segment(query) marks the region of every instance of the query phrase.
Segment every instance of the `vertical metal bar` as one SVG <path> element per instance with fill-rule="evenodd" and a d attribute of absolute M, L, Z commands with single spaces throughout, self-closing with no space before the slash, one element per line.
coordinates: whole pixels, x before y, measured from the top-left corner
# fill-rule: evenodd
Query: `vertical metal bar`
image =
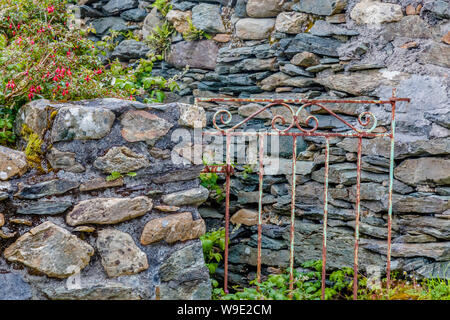
<path fill-rule="evenodd" d="M 258 213 L 258 240 L 257 273 L 257 282 L 260 283 L 261 281 L 261 264 L 262 242 L 262 209 L 263 187 L 263 174 L 264 174 L 263 170 L 264 142 L 264 136 L 261 132 L 259 135 L 259 190 Z"/>
<path fill-rule="evenodd" d="M 325 301 L 325 291 L 326 269 L 327 247 L 327 226 L 328 204 L 328 185 L 329 163 L 329 140 L 330 139 L 326 138 L 325 159 L 325 167 L 324 190 L 324 202 L 323 225 L 323 236 L 322 259 L 322 268 L 321 299 Z"/>
<path fill-rule="evenodd" d="M 391 144 L 390 153 L 390 160 L 389 183 L 389 197 L 388 220 L 388 228 L 387 261 L 387 265 L 386 269 L 387 275 L 387 295 L 389 299 L 390 283 L 391 259 L 391 243 L 392 213 L 392 205 L 393 207 L 392 198 L 393 193 L 394 171 L 395 147 L 395 128 L 396 124 L 395 121 L 396 103 L 394 99 L 391 102 L 392 107 L 391 114 L 391 133 L 390 140 Z M 392 97 L 395 98 L 396 94 L 396 89 L 393 89 Z"/>
<path fill-rule="evenodd" d="M 231 142 L 231 135 L 228 133 L 226 133 L 226 196 L 225 219 L 225 242 L 224 265 L 224 291 L 229 294 L 228 287 L 228 264 L 229 242 L 229 221 L 230 219 L 229 214 L 230 192 L 230 186 L 231 164 L 231 156 L 230 152 Z"/>
<path fill-rule="evenodd" d="M 355 229 L 355 236 L 354 259 L 354 266 L 353 289 L 353 299 L 357 301 L 358 280 L 357 275 L 358 277 L 358 260 L 359 238 L 359 231 L 360 209 L 360 198 L 361 176 L 361 165 L 362 143 L 362 137 L 358 137 L 358 148 L 357 171 L 357 175 L 356 198 L 356 206 Z"/>
<path fill-rule="evenodd" d="M 292 162 L 292 184 L 291 207 L 291 215 L 290 238 L 290 268 L 289 266 L 290 274 L 290 278 L 289 289 L 291 292 L 289 296 L 292 298 L 293 285 L 294 255 L 294 247 L 295 219 L 295 215 L 296 181 L 296 169 L 297 147 L 297 135 L 293 135 L 293 139 Z"/>

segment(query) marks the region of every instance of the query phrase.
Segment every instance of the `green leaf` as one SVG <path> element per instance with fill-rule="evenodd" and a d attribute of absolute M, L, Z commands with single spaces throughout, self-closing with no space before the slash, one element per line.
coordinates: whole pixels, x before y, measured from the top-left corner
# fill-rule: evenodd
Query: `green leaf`
<path fill-rule="evenodd" d="M 108 176 L 107 176 L 106 180 L 109 181 L 113 181 L 118 179 L 122 177 L 122 174 L 118 172 L 113 172 Z"/>

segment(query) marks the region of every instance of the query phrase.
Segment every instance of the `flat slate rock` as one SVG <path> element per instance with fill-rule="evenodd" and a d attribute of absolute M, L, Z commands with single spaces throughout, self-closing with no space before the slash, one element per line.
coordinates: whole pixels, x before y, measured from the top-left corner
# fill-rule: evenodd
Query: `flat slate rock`
<path fill-rule="evenodd" d="M 152 200 L 144 196 L 133 198 L 99 198 L 82 201 L 76 205 L 72 211 L 66 215 L 66 223 L 71 226 L 75 226 L 87 224 L 114 224 L 142 216 L 151 210 L 153 206 Z"/>
<path fill-rule="evenodd" d="M 31 289 L 29 284 L 23 280 L 23 278 L 19 274 L 7 273 L 5 274 L 0 274 L 0 300 L 28 300 L 32 298 L 32 294 Z"/>
<path fill-rule="evenodd" d="M 73 205 L 71 201 L 64 201 L 58 200 L 60 201 L 41 201 L 34 203 L 28 203 L 18 208 L 17 211 L 18 214 L 31 215 L 56 215 L 64 212 Z"/>
<path fill-rule="evenodd" d="M 66 278 L 78 272 L 88 265 L 91 257 L 94 253 L 94 249 L 87 243 L 81 240 L 67 230 L 54 224 L 54 223 L 47 221 L 24 234 L 4 251 L 4 255 L 7 260 L 11 262 L 19 262 L 33 269 L 40 271 L 50 277 L 61 278 Z"/>
<path fill-rule="evenodd" d="M 39 199 L 47 196 L 60 195 L 65 194 L 65 193 L 78 187 L 80 184 L 79 182 L 59 179 L 55 180 L 52 180 L 32 185 L 19 185 L 19 190 L 14 196 L 20 199 L 24 199 L 28 200 Z"/>

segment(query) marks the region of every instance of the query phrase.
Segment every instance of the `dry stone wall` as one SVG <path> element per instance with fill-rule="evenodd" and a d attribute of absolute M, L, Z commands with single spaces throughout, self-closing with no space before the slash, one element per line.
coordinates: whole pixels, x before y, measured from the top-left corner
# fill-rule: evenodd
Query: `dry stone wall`
<path fill-rule="evenodd" d="M 155 65 L 154 74 L 169 77 L 180 74 L 187 64 L 190 68 L 179 81 L 181 91 L 168 96 L 168 101 L 193 103 L 195 97 L 288 98 L 377 99 L 390 97 L 394 86 L 398 96 L 411 98 L 411 103 L 398 104 L 395 159 L 393 247 L 393 268 L 426 277 L 449 277 L 450 245 L 449 121 L 450 11 L 447 0 L 311 0 L 291 1 L 269 0 L 234 0 L 188 1 L 172 0 L 173 9 L 166 17 L 178 31 L 172 35 L 171 49 L 165 61 Z M 386 257 L 386 227 L 389 142 L 380 138 L 363 141 L 362 177 L 361 269 L 371 266 L 384 268 Z M 352 265 L 356 169 L 356 142 L 351 139 L 336 138 L 331 140 L 328 264 L 330 269 Z M 324 146 L 322 139 L 298 138 L 297 210 L 295 255 L 297 268 L 303 261 L 321 258 L 321 231 Z M 281 168 L 264 179 L 263 273 L 276 272 L 273 268 L 285 268 L 288 263 L 290 192 L 290 162 L 292 142 L 289 138 L 280 138 Z M 230 258 L 231 282 L 246 283 L 255 276 L 256 246 L 257 170 L 240 164 L 232 180 L 231 212 L 238 227 L 232 235 Z M 137 36 L 145 37 L 165 19 L 152 5 L 152 1 L 95 1 L 79 1 L 81 16 L 87 24 L 92 24 L 98 32 L 91 37 L 97 41 L 111 30 L 132 30 Z M 390 129 L 390 110 L 381 105 L 331 105 L 332 110 L 354 125 L 360 112 L 371 111 L 378 119 L 377 133 Z M 212 128 L 212 116 L 217 110 L 225 108 L 234 115 L 230 125 L 238 123 L 264 105 L 260 104 L 221 104 L 203 103 L 207 117 L 207 127 Z M 108 56 L 132 64 L 152 50 L 142 42 L 118 38 L 118 45 Z M 199 210 L 209 229 L 223 225 L 224 205 L 214 200 L 214 194 Z M 302 119 L 313 113 L 319 120 L 319 130 L 346 132 L 347 126 L 317 108 L 306 109 Z M 273 117 L 281 114 L 288 118 L 281 108 L 271 108 L 248 123 L 245 129 L 267 130 Z M 188 27 L 187 18 L 192 19 L 193 26 L 212 35 L 210 40 L 185 41 L 181 34 Z M 75 170 L 80 170 L 71 156 L 67 155 L 67 163 Z M 22 170 L 18 165 L 11 167 L 9 175 Z M 59 132 L 62 138 L 73 133 Z M 157 238 L 168 238 L 164 231 Z"/>
<path fill-rule="evenodd" d="M 191 131 L 192 122 L 186 121 L 186 112 L 193 108 L 183 104 L 147 105 L 136 102 L 112 99 L 57 104 L 46 100 L 34 101 L 21 108 L 16 129 L 22 135 L 23 152 L 0 147 L 0 252 L 0 299 L 209 299 L 211 294 L 209 272 L 205 265 L 199 236 L 205 233 L 205 224 L 196 207 L 207 199 L 209 191 L 199 185 L 198 175 L 202 167 L 189 164 L 173 164 L 171 153 L 177 143 L 170 138 L 175 130 Z M 205 114 L 200 109 L 195 120 L 204 121 Z M 108 181 L 107 176 L 116 173 L 116 180 Z"/>

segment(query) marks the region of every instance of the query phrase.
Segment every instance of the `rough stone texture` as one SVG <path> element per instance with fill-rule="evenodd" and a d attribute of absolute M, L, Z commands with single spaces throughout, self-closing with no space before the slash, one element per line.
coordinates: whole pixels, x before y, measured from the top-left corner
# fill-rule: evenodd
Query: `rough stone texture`
<path fill-rule="evenodd" d="M 187 190 L 165 195 L 162 200 L 166 204 L 174 206 L 189 205 L 199 205 L 204 202 L 208 198 L 209 194 L 209 190 L 203 187 Z"/>
<path fill-rule="evenodd" d="M 241 209 L 232 216 L 230 220 L 232 224 L 241 224 L 249 226 L 256 225 L 258 224 L 258 212 L 256 211 L 245 209 Z"/>
<path fill-rule="evenodd" d="M 97 248 L 102 260 L 102 264 L 106 271 L 109 277 L 116 277 L 136 274 L 145 270 L 149 267 L 146 254 L 138 248 L 129 234 L 113 229 L 105 229 L 98 232 Z"/>
<path fill-rule="evenodd" d="M 76 161 L 76 154 L 72 152 L 62 152 L 56 149 L 57 148 L 53 148 L 48 152 L 47 158 L 51 165 L 53 169 L 69 171 L 75 173 L 80 173 L 85 171 L 84 167 Z"/>
<path fill-rule="evenodd" d="M 192 128 L 202 128 L 206 127 L 207 120 L 206 118 L 206 114 L 203 108 L 197 106 L 184 104 L 179 104 L 180 116 L 179 123 L 180 125 Z"/>
<path fill-rule="evenodd" d="M 27 170 L 28 165 L 27 164 L 26 157 L 24 153 L 4 147 L 0 146 L 0 180 L 8 180 L 16 175 L 20 176 L 24 174 Z"/>
<path fill-rule="evenodd" d="M 161 282 L 160 291 L 162 300 L 207 300 L 211 299 L 211 286 L 210 282 L 204 280 L 206 276 L 209 272 L 205 265 L 204 261 L 197 258 L 199 255 L 203 255 L 200 241 L 183 248 L 167 257 L 161 267 Z"/>
<path fill-rule="evenodd" d="M 65 193 L 78 187 L 80 183 L 73 181 L 59 179 L 57 180 L 52 180 L 32 185 L 19 184 L 19 189 L 15 196 L 20 199 L 28 199 L 32 200 L 35 199 L 39 199 L 48 196 L 65 194 Z"/>
<path fill-rule="evenodd" d="M 305 30 L 309 22 L 309 15 L 303 13 L 291 12 L 281 12 L 277 17 L 275 25 L 275 31 L 291 34 L 296 34 L 301 32 Z"/>
<path fill-rule="evenodd" d="M 64 286 L 53 288 L 43 288 L 42 291 L 50 300 L 139 300 L 142 298 L 132 289 L 134 288 L 118 282 L 107 282 L 105 283 L 95 283 L 83 284 L 81 288 L 68 289 Z"/>
<path fill-rule="evenodd" d="M 226 32 L 222 19 L 219 6 L 205 3 L 201 3 L 192 9 L 192 23 L 197 29 L 202 30 L 208 33 L 222 33 Z"/>
<path fill-rule="evenodd" d="M 109 110 L 97 108 L 86 108 L 74 106 L 72 107 L 64 107 L 59 110 L 52 127 L 52 138 L 53 142 L 73 140 L 74 139 L 82 140 L 95 139 L 100 139 L 106 136 L 110 131 L 115 118 L 114 113 Z"/>
<path fill-rule="evenodd" d="M 19 149 L 24 149 L 28 141 L 20 134 L 23 123 L 42 139 L 43 172 L 29 170 L 0 181 L 0 240 L 2 244 L 0 260 L 0 299 L 109 300 L 157 299 L 158 287 L 168 296 L 184 295 L 190 299 L 209 298 L 211 291 L 209 273 L 205 266 L 200 240 L 188 240 L 173 244 L 163 242 L 150 246 L 141 246 L 139 242 L 144 225 L 151 219 L 180 212 L 191 212 L 191 224 L 199 235 L 205 232 L 205 224 L 199 217 L 195 207 L 207 198 L 209 191 L 201 188 L 199 193 L 187 193 L 183 198 L 196 204 L 174 208 L 163 203 L 164 196 L 199 188 L 198 176 L 202 169 L 201 165 L 172 163 L 171 152 L 178 147 L 178 142 L 172 140 L 170 130 L 181 130 L 185 133 L 193 133 L 192 125 L 198 122 L 203 125 L 208 119 L 201 107 L 176 103 L 147 105 L 135 101 L 107 98 L 85 101 L 77 101 L 76 105 L 39 100 L 24 105 L 19 112 L 16 128 Z M 196 273 L 179 270 L 173 273 L 177 280 L 161 283 L 161 268 L 165 258 L 194 243 L 201 249 L 192 250 L 189 265 L 194 267 Z M 154 139 L 149 147 L 147 139 L 129 142 L 121 135 L 124 128 L 123 119 L 130 116 L 130 112 L 155 116 L 150 126 L 146 117 L 141 123 L 128 119 L 133 134 L 151 135 L 162 127 L 169 131 Z M 106 181 L 106 174 L 119 168 L 124 176 L 113 181 Z M 100 241 L 109 228 L 108 224 L 114 224 L 113 241 Z M 64 139 L 52 141 L 54 131 Z M 136 177 L 126 175 L 133 170 L 138 171 Z M 47 172 L 46 161 L 54 166 Z M 197 272 L 201 264 L 207 272 Z M 72 137 L 66 137 L 67 132 L 73 132 Z M 97 240 L 97 255 L 93 256 Z M 182 229 L 183 236 L 188 236 L 186 230 Z M 153 204 L 159 208 L 152 212 Z M 14 286 L 5 285 L 3 279 Z M 58 278 L 69 278 L 66 282 Z M 65 121 L 70 124 L 65 129 Z"/>
<path fill-rule="evenodd" d="M 149 166 L 150 164 L 144 155 L 138 154 L 126 147 L 113 147 L 102 157 L 97 158 L 94 163 L 94 166 L 98 169 L 103 171 L 106 173 L 118 172 L 123 174 L 124 173 L 133 172 L 138 170 Z"/>
<path fill-rule="evenodd" d="M 265 18 L 276 17 L 278 13 L 282 10 L 280 3 L 280 1 L 274 0 L 249 0 L 246 7 L 247 15 L 253 18 Z"/>
<path fill-rule="evenodd" d="M 396 178 L 410 185 L 426 184 L 439 185 L 446 185 L 450 184 L 450 160 L 441 158 L 420 158 L 418 159 L 408 159 L 404 161 L 396 168 L 394 173 Z"/>
<path fill-rule="evenodd" d="M 396 21 L 402 20 L 403 14 L 401 6 L 396 4 L 384 3 L 380 1 L 368 0 L 364 0 L 356 4 L 356 5 L 352 10 L 350 14 L 351 18 L 359 24 L 370 24 L 374 25 Z"/>
<path fill-rule="evenodd" d="M 40 201 L 32 204 L 28 204 L 18 207 L 17 213 L 27 215 L 56 215 L 64 212 L 73 205 L 71 201 Z"/>
<path fill-rule="evenodd" d="M 244 40 L 259 40 L 267 38 L 270 34 L 274 28 L 275 24 L 275 19 L 260 19 L 246 18 L 238 21 L 235 26 L 236 30 L 236 36 Z"/>
<path fill-rule="evenodd" d="M 331 15 L 342 12 L 345 8 L 347 4 L 347 0 L 304 0 L 297 3 L 293 6 L 293 10 L 320 15 L 330 16 Z"/>
<path fill-rule="evenodd" d="M 19 262 L 24 264 L 29 267 L 44 273 L 49 277 L 66 278 L 78 272 L 88 265 L 91 257 L 94 253 L 94 249 L 90 245 L 85 242 L 80 240 L 65 229 L 58 226 L 50 222 L 46 222 L 32 229 L 21 237 L 4 251 L 4 255 L 7 260 L 11 262 Z"/>
<path fill-rule="evenodd" d="M 185 11 L 175 10 L 170 10 L 166 16 L 166 18 L 174 27 L 178 32 L 183 33 L 187 32 L 189 29 L 189 25 L 188 20 L 191 19 L 192 21 L 192 13 L 191 11 L 183 12 Z"/>
<path fill-rule="evenodd" d="M 119 60 L 123 60 L 127 61 L 132 59 L 136 59 L 145 58 L 150 49 L 147 45 L 141 42 L 134 40 L 124 40 L 117 46 L 115 48 L 111 56 L 112 59 L 118 58 Z"/>
<path fill-rule="evenodd" d="M 197 68 L 201 69 L 214 70 L 216 66 L 216 63 L 218 48 L 214 41 L 208 40 L 203 40 L 201 41 L 191 41 L 193 42 L 183 41 L 172 45 L 167 60 L 172 65 L 177 68 L 184 68 L 188 65 L 192 68 Z"/>
<path fill-rule="evenodd" d="M 4 274 L 0 274 L 0 300 L 28 300 L 32 298 L 32 294 L 30 285 L 26 282 L 23 279 L 19 274 L 9 273 Z"/>
<path fill-rule="evenodd" d="M 148 112 L 139 110 L 140 111 L 130 111 L 125 114 L 121 120 L 121 123 L 123 127 L 122 131 L 122 135 L 124 139 L 130 142 L 145 141 L 150 145 L 154 145 L 157 140 L 163 136 L 173 127 L 168 121 Z"/>
<path fill-rule="evenodd" d="M 314 54 L 309 52 L 302 52 L 295 55 L 294 55 L 290 61 L 293 65 L 304 67 L 308 67 L 318 65 L 320 62 L 319 58 Z"/>
<path fill-rule="evenodd" d="M 123 0 L 119 1 L 115 0 L 110 0 L 103 8 L 107 13 L 114 14 L 120 13 L 120 12 L 125 10 L 134 8 L 137 4 L 138 0 Z"/>
<path fill-rule="evenodd" d="M 193 221 L 191 212 L 185 212 L 183 213 L 175 214 L 162 218 L 152 220 L 146 224 L 142 233 L 141 240 L 141 244 L 148 245 L 163 240 L 170 244 L 179 241 L 184 241 L 194 239 L 196 239 L 205 233 L 205 222 L 201 219 Z"/>
<path fill-rule="evenodd" d="M 76 226 L 84 224 L 115 224 L 144 215 L 152 209 L 153 203 L 151 199 L 140 196 L 142 197 L 119 199 L 121 198 L 102 198 L 82 201 L 76 205 L 72 211 L 66 215 L 66 223 L 71 226 Z"/>

